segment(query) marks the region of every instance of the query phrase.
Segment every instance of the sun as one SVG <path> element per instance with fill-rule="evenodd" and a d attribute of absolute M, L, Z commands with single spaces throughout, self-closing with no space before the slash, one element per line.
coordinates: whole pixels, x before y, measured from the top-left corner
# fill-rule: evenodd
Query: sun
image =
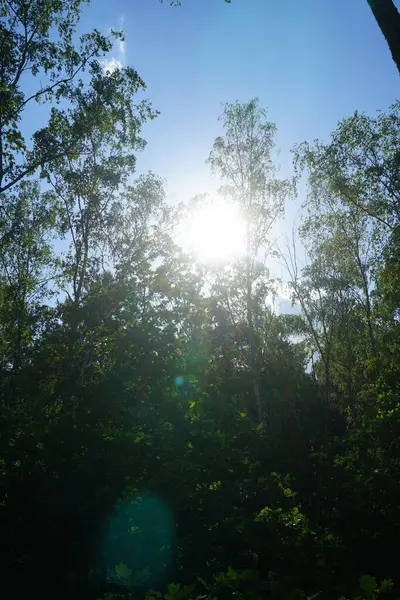
<path fill-rule="evenodd" d="M 195 259 L 205 263 L 226 261 L 242 255 L 245 251 L 245 224 L 237 206 L 222 200 L 215 200 L 201 203 L 190 211 L 188 218 L 183 222 L 180 236 L 180 244 L 184 250 L 193 254 Z"/>

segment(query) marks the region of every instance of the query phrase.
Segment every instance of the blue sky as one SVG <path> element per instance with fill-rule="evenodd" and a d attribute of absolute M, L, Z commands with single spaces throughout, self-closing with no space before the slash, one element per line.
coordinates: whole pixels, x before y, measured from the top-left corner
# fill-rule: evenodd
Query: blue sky
<path fill-rule="evenodd" d="M 125 44 L 116 44 L 109 58 L 134 67 L 147 84 L 146 96 L 160 112 L 159 118 L 145 126 L 144 135 L 149 144 L 138 160 L 138 172 L 152 171 L 165 178 L 167 198 L 171 203 L 188 200 L 197 194 L 215 191 L 221 183 L 213 179 L 205 162 L 215 138 L 221 131 L 218 119 L 224 102 L 247 101 L 257 96 L 279 129 L 276 137 L 282 178 L 292 174 L 291 149 L 296 143 L 317 138 L 328 140 L 338 121 L 357 110 L 372 114 L 379 109 L 384 110 L 399 97 L 400 79 L 384 39 L 365 0 L 233 0 L 230 5 L 221 0 L 182 0 L 181 8 L 170 8 L 168 0 L 162 4 L 157 0 L 92 0 L 84 9 L 78 33 L 96 28 L 106 34 L 110 27 L 125 30 Z M 290 234 L 306 192 L 304 185 L 296 202 L 287 203 L 285 220 L 280 223 L 275 233 L 283 240 L 285 234 Z M 24 116 L 23 125 L 27 135 L 45 122 L 47 110 L 34 104 Z M 270 264 L 272 274 L 287 279 L 281 266 Z"/>
<path fill-rule="evenodd" d="M 245 101 L 257 95 L 278 127 L 277 144 L 281 151 L 279 159 L 282 174 L 289 174 L 291 164 L 290 148 L 297 142 L 318 138 L 327 139 L 339 119 L 350 115 L 356 109 L 372 114 L 376 109 L 384 109 L 399 96 L 400 80 L 386 44 L 365 0 L 232 0 L 232 4 L 225 4 L 223 0 L 183 0 L 181 8 L 173 8 L 156 0 L 95 0 L 85 12 L 82 25 L 86 30 L 95 26 L 104 31 L 111 26 L 118 28 L 122 18 L 126 37 L 125 52 L 115 49 L 114 56 L 135 67 L 147 84 L 147 95 L 161 114 L 159 118 L 146 127 L 144 132 L 149 145 L 137 164 L 140 171 L 152 170 L 166 179 L 168 197 L 171 201 L 183 200 L 214 187 L 205 161 L 219 129 L 218 119 L 223 101 Z"/>

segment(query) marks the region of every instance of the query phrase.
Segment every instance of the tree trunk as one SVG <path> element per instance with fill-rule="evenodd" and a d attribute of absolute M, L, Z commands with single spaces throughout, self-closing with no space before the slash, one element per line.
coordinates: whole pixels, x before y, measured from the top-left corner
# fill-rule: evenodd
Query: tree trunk
<path fill-rule="evenodd" d="M 259 365 L 258 362 L 258 348 L 253 313 L 252 275 L 251 268 L 251 262 L 250 258 L 251 254 L 250 237 L 250 223 L 248 217 L 246 228 L 246 244 L 247 248 L 246 257 L 246 307 L 248 331 L 250 340 L 250 368 L 255 405 L 257 416 L 258 424 L 265 424 L 264 413 L 260 395 Z"/>
<path fill-rule="evenodd" d="M 400 14 L 392 0 L 367 0 L 375 18 L 387 42 L 393 59 L 400 74 Z"/>

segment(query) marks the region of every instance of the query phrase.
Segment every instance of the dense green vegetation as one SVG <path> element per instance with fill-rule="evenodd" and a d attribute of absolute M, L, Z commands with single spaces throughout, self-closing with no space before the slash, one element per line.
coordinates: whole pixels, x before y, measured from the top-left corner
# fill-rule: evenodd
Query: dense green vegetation
<path fill-rule="evenodd" d="M 64 598 L 69 599 L 156 598 L 168 600 L 216 599 L 399 598 L 400 588 L 397 547 L 400 530 L 400 403 L 399 318 L 400 296 L 400 103 L 373 117 L 356 113 L 340 122 L 329 143 L 302 144 L 294 149 L 294 180 L 280 180 L 272 160 L 275 128 L 257 101 L 226 105 L 222 118 L 224 133 L 211 144 L 210 167 L 224 180 L 224 195 L 242 211 L 246 234 L 245 253 L 226 264 L 198 264 L 177 245 L 173 227 L 183 209 L 166 204 L 162 181 L 152 173 L 134 178 L 136 155 L 146 146 L 140 135 L 142 124 L 157 115 L 148 102 L 135 99 L 145 84 L 131 67 L 105 73 L 100 61 L 119 32 L 107 39 L 96 31 L 73 43 L 81 2 L 0 0 L 0 445 L 1 585 L 4 598 Z M 305 175 L 309 190 L 296 240 L 277 248 L 271 231 Z M 274 259 L 283 263 L 296 314 L 277 314 L 270 300 L 283 290 L 268 270 Z M 26 109 L 37 101 L 45 123 L 29 138 L 21 125 Z M 308 265 L 297 259 L 304 247 Z"/>

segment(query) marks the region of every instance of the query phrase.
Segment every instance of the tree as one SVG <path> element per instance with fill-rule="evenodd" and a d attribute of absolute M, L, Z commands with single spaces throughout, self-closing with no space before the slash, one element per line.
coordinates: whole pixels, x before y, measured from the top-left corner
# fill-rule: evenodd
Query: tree
<path fill-rule="evenodd" d="M 289 273 L 295 300 L 301 305 L 303 320 L 297 333 L 306 334 L 311 351 L 310 357 L 315 375 L 321 380 L 321 366 L 323 366 L 323 384 L 327 400 L 334 385 L 342 397 L 342 403 L 349 406 L 354 399 L 355 390 L 359 389 L 360 379 L 354 374 L 358 372 L 360 363 L 377 358 L 377 325 L 373 301 L 373 283 L 379 258 L 379 229 L 376 221 L 371 223 L 364 211 L 345 205 L 321 184 L 310 195 L 306 205 L 307 210 L 299 233 L 307 252 L 309 264 L 300 271 L 298 267 L 295 249 L 288 247 L 288 255 L 282 254 Z"/>
<path fill-rule="evenodd" d="M 324 184 L 347 205 L 363 211 L 368 216 L 381 223 L 383 232 L 389 235 L 398 226 L 400 217 L 399 206 L 398 171 L 400 158 L 396 142 L 398 138 L 400 125 L 400 105 L 397 101 L 385 112 L 381 112 L 374 118 L 356 111 L 354 115 L 341 121 L 332 136 L 329 144 L 315 143 L 310 145 L 306 143 L 297 147 L 296 151 L 298 168 L 307 168 L 309 176 L 310 188 L 315 191 L 319 185 Z"/>
<path fill-rule="evenodd" d="M 234 278 L 229 282 L 220 281 L 219 286 L 221 300 L 225 305 L 232 324 L 241 326 L 245 322 L 245 336 L 247 340 L 248 350 L 245 360 L 251 373 L 254 399 L 259 422 L 265 421 L 264 409 L 261 403 L 259 377 L 261 366 L 261 352 L 260 339 L 262 326 L 260 318 L 269 288 L 267 281 L 268 277 L 265 262 L 270 254 L 273 241 L 271 237 L 273 225 L 283 213 L 285 197 L 290 194 L 290 182 L 278 180 L 275 176 L 276 169 L 272 162 L 271 156 L 275 131 L 275 125 L 268 121 L 266 112 L 260 108 L 258 98 L 244 104 L 226 104 L 221 118 L 224 128 L 224 136 L 216 138 L 208 161 L 213 171 L 220 175 L 225 184 L 221 191 L 234 203 L 238 205 L 245 223 L 245 260 L 239 260 L 234 267 Z M 229 292 L 224 298 L 223 286 Z"/>
<path fill-rule="evenodd" d="M 393 59 L 400 74 L 400 14 L 393 1 L 394 0 L 367 0 L 373 14 L 389 47 Z"/>
<path fill-rule="evenodd" d="M 297 149 L 298 164 L 307 168 L 309 175 L 309 195 L 306 205 L 307 211 L 300 231 L 311 255 L 311 263 L 295 281 L 295 292 L 303 310 L 302 328 L 296 331 L 313 337 L 318 353 L 315 369 L 318 376 L 323 365 L 326 374 L 325 383 L 331 402 L 343 407 L 347 422 L 343 446 L 337 450 L 333 475 L 344 489 L 341 493 L 336 482 L 330 489 L 330 495 L 336 498 L 336 531 L 356 558 L 353 569 L 375 569 L 376 574 L 383 577 L 393 568 L 390 557 L 371 561 L 363 551 L 366 541 L 380 532 L 372 543 L 374 556 L 380 556 L 392 522 L 396 522 L 397 500 L 400 490 L 391 486 L 387 499 L 380 496 L 379 488 L 398 463 L 399 452 L 395 438 L 398 425 L 397 409 L 399 378 L 397 362 L 393 357 L 399 352 L 398 321 L 398 132 L 398 106 L 394 105 L 376 118 L 356 114 L 340 123 L 328 144 L 304 145 Z M 350 522 L 358 523 L 355 531 L 349 526 Z"/>
<path fill-rule="evenodd" d="M 244 256 L 210 268 L 196 264 L 174 242 L 174 227 L 189 206 L 169 207 L 162 180 L 152 172 L 134 176 L 137 153 L 146 146 L 141 136 L 142 123 L 156 115 L 147 102 L 134 102 L 145 86 L 133 68 L 105 72 L 95 55 L 88 59 L 85 81 L 57 82 L 60 99 L 36 133 L 30 151 L 12 147 L 12 121 L 3 120 L 6 158 L 0 216 L 0 464 L 1 580 L 5 596 L 99 600 L 192 600 L 196 598 L 274 600 L 399 598 L 400 585 L 395 544 L 400 534 L 399 303 L 399 214 L 398 105 L 374 118 L 356 115 L 341 122 L 328 143 L 303 145 L 296 149 L 297 169 L 308 171 L 309 192 L 299 233 L 311 260 L 301 272 L 292 247 L 286 257 L 301 315 L 275 314 L 267 299 L 275 291 L 265 261 L 273 252 L 272 224 L 282 214 L 284 198 L 293 192 L 292 182 L 278 180 L 272 160 L 275 128 L 256 100 L 225 105 L 222 135 L 216 139 L 208 162 L 224 180 L 223 195 L 241 211 L 245 225 Z M 77 23 L 80 4 L 54 4 L 9 1 L 2 25 L 3 65 L 22 64 L 43 76 L 80 60 L 71 48 L 69 22 Z M 25 20 L 40 35 L 23 60 Z M 55 42 L 50 33 L 59 22 L 66 31 L 64 42 Z M 21 46 L 7 45 L 5 31 Z M 22 135 L 16 122 L 17 146 Z"/>
<path fill-rule="evenodd" d="M 311 223 L 319 227 L 315 232 L 315 239 L 320 238 L 324 233 L 326 215 L 322 217 L 316 213 L 328 202 L 331 222 L 339 224 L 335 215 L 342 214 L 340 227 L 343 233 L 347 230 L 347 242 L 342 241 L 336 252 L 342 263 L 341 277 L 344 267 L 342 247 L 344 243 L 350 249 L 355 261 L 354 265 L 359 275 L 353 274 L 348 285 L 354 286 L 357 276 L 360 290 L 364 290 L 360 299 L 365 312 L 369 344 L 376 358 L 379 353 L 379 330 L 383 330 L 383 312 L 379 302 L 383 290 L 376 282 L 390 276 L 389 270 L 393 275 L 398 267 L 396 248 L 399 226 L 399 158 L 397 145 L 399 121 L 398 104 L 393 104 L 387 113 L 381 113 L 375 118 L 357 114 L 341 122 L 328 144 L 302 145 L 296 149 L 298 167 L 307 169 L 309 174 L 311 212 Z M 397 285 L 393 282 L 391 295 L 392 301 L 391 308 L 385 319 L 385 329 L 389 328 L 393 335 L 396 306 L 393 302 L 397 294 Z M 352 232 L 348 229 L 352 222 Z M 307 235 L 314 233 L 310 229 Z M 387 267 L 381 267 L 388 261 Z"/>
<path fill-rule="evenodd" d="M 13 191 L 5 194 L 0 210 L 0 305 L 1 355 L 0 364 L 3 398 L 8 407 L 12 408 L 19 372 L 29 358 L 36 336 L 40 335 L 41 321 L 51 294 L 49 286 L 55 274 L 51 240 L 54 234 L 57 215 L 54 198 L 51 192 L 41 193 L 37 182 L 25 181 L 15 186 Z"/>
<path fill-rule="evenodd" d="M 69 139 L 67 145 L 31 145 L 22 133 L 20 124 L 27 110 L 34 102 L 47 104 L 50 108 L 51 103 L 68 102 L 74 86 L 83 87 L 82 80 L 75 81 L 92 63 L 97 58 L 102 56 L 110 50 L 115 39 L 122 35 L 114 31 L 108 39 L 96 31 L 81 36 L 79 47 L 74 46 L 73 38 L 80 15 L 81 0 L 69 2 L 44 0 L 1 0 L 0 6 L 0 194 L 9 189 L 24 178 L 32 174 L 41 166 L 45 166 L 53 159 L 67 155 L 79 146 L 79 127 L 75 129 L 75 136 Z M 52 128 L 62 125 L 53 119 Z"/>
<path fill-rule="evenodd" d="M 81 129 L 79 146 L 74 153 L 54 159 L 43 168 L 42 174 L 53 188 L 59 207 L 59 234 L 70 242 L 70 249 L 63 261 L 63 271 L 58 278 L 58 284 L 67 294 L 70 304 L 67 321 L 71 324 L 70 353 L 72 358 L 74 341 L 77 335 L 80 308 L 84 295 L 90 287 L 91 280 L 99 271 L 102 261 L 107 264 L 107 255 L 110 251 L 109 243 L 115 208 L 121 189 L 135 168 L 136 152 L 143 148 L 144 143 L 140 136 L 140 127 L 147 117 L 151 118 L 155 115 L 144 100 L 136 107 L 133 103 L 133 96 L 144 86 L 135 70 L 127 68 L 104 74 L 99 65 L 95 62 L 90 68 L 92 79 L 87 91 L 75 90 L 70 94 L 71 108 L 67 110 L 53 109 L 48 130 L 42 132 L 44 145 L 69 146 L 77 128 Z"/>

